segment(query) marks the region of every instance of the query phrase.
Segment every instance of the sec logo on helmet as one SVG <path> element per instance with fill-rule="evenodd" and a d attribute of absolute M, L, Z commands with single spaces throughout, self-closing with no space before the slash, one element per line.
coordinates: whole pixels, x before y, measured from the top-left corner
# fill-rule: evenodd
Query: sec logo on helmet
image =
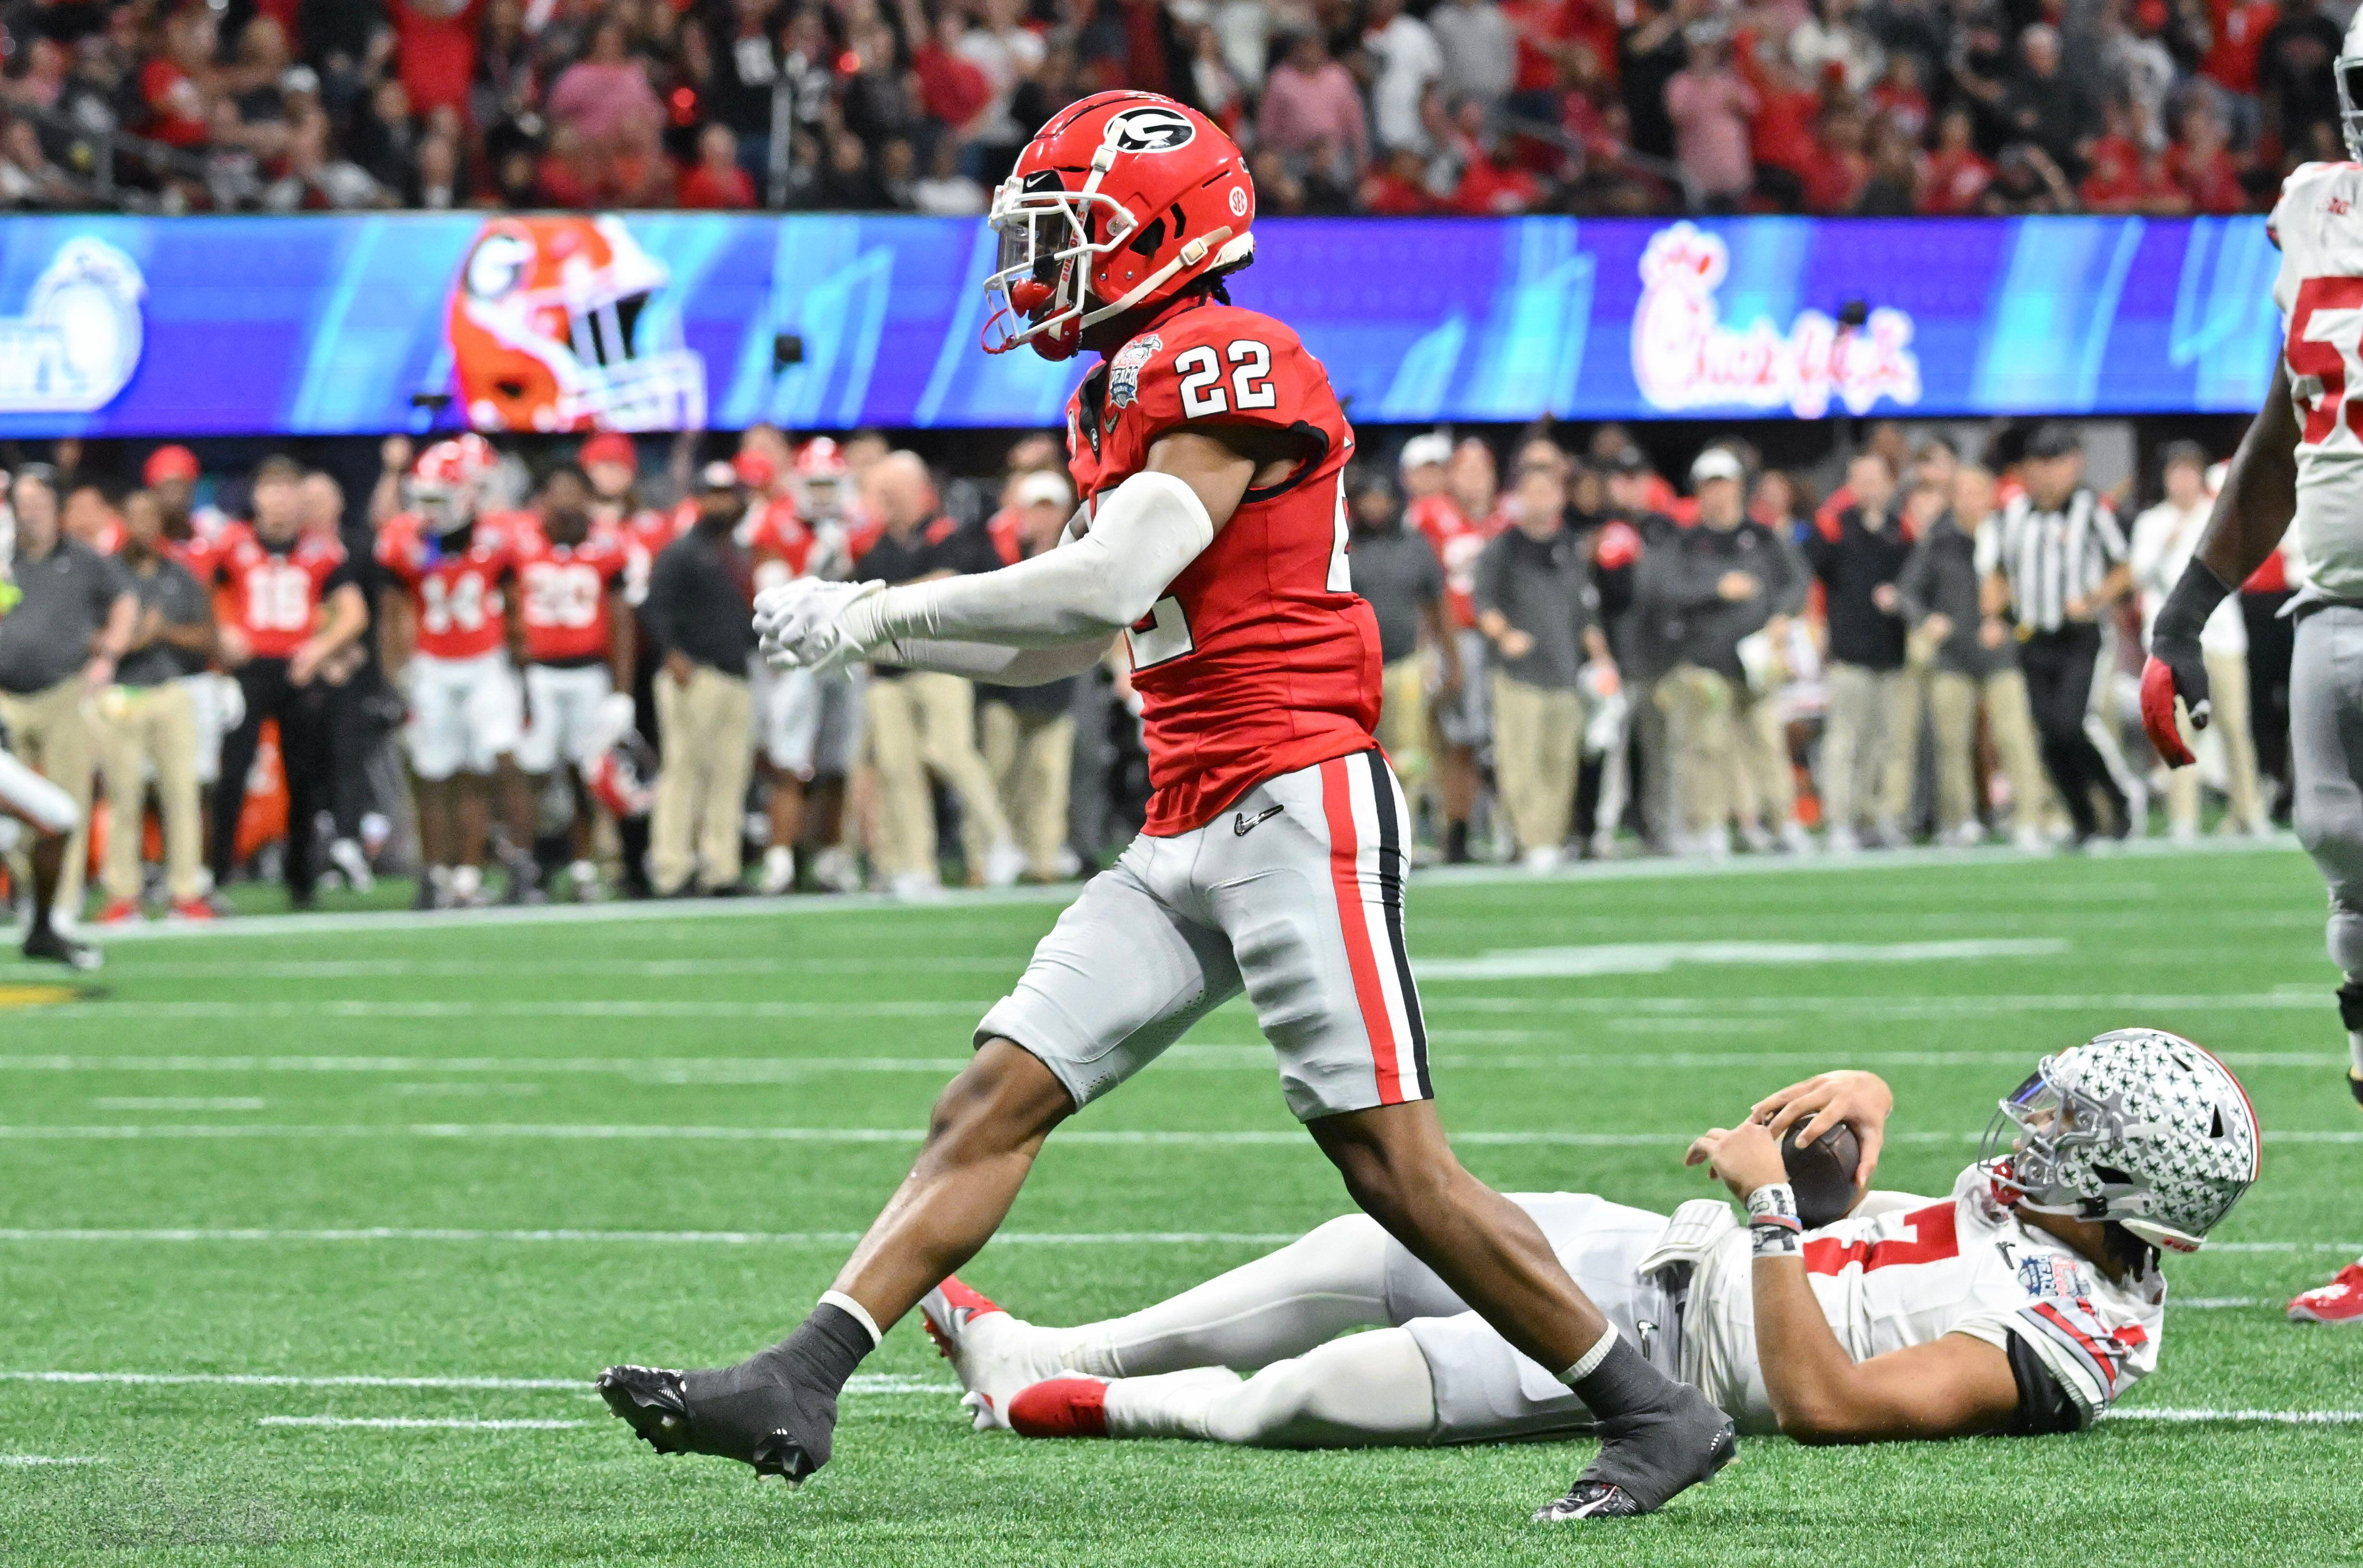
<path fill-rule="evenodd" d="M 1121 113 L 1110 120 L 1106 134 L 1108 142 L 1119 151 L 1137 153 L 1170 151 L 1183 147 L 1194 139 L 1195 128 L 1189 117 L 1174 109 L 1159 106 L 1148 106 Z"/>

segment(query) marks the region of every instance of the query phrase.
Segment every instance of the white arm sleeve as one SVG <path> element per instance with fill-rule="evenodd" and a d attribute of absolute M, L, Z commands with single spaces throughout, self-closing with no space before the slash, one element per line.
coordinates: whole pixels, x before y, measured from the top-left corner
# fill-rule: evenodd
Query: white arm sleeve
<path fill-rule="evenodd" d="M 1123 482 L 1095 508 L 1088 532 L 1074 541 L 993 573 L 896 585 L 859 603 L 849 609 L 845 628 L 856 642 L 872 648 L 885 641 L 973 641 L 1021 648 L 1047 648 L 1111 636 L 1148 615 L 1160 593 L 1211 543 L 1215 527 L 1204 504 L 1187 484 L 1172 475 L 1144 472 Z"/>
<path fill-rule="evenodd" d="M 967 641 L 904 639 L 891 644 L 877 655 L 877 662 L 957 675 L 999 686 L 1028 686 L 1044 684 L 1087 671 L 1107 653 L 1109 644 L 1104 634 L 1048 648 L 1028 649 Z"/>

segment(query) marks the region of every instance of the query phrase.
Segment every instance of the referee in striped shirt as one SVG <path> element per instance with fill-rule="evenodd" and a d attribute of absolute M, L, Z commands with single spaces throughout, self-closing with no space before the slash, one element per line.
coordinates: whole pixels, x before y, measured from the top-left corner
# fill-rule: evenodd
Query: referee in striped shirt
<path fill-rule="evenodd" d="M 2014 623 L 2021 665 L 2047 770 L 2071 816 L 2079 846 L 2090 841 L 2099 830 L 2094 792 L 2110 800 L 2115 835 L 2124 838 L 2133 828 L 2125 799 L 2084 728 L 2102 639 L 2100 618 L 2130 587 L 2129 547 L 2109 506 L 2082 481 L 2083 459 L 2080 438 L 2069 425 L 2050 423 L 2040 426 L 2028 443 L 2021 473 L 2026 491 L 1980 528 L 1975 560 L 1983 581 L 1984 643 L 1999 647 Z"/>

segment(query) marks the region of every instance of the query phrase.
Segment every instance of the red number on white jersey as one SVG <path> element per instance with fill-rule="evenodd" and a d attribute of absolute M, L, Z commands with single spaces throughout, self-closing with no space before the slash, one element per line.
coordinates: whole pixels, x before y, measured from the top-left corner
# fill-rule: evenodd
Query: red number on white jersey
<path fill-rule="evenodd" d="M 2343 416 L 2348 428 L 2363 438 L 2363 411 L 2349 399 L 2363 373 L 2363 278 L 2311 278 L 2302 283 L 2291 317 L 2285 355 L 2290 370 L 2300 384 L 2292 388 L 2304 420 L 2302 440 L 2305 445 L 2319 445 L 2333 438 Z"/>

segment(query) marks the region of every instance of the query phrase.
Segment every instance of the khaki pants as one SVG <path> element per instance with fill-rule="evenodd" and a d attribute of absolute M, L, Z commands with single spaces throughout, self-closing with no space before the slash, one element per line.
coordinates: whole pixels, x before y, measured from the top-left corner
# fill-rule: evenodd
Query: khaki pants
<path fill-rule="evenodd" d="M 1416 795 L 1430 771 L 1427 688 L 1430 661 L 1419 653 L 1383 666 L 1381 713 L 1376 737 L 1408 794 Z"/>
<path fill-rule="evenodd" d="M 1904 826 L 1911 824 L 1923 722 L 1933 704 L 1931 686 L 1935 670 L 1929 660 L 1908 658 L 1899 675 L 1886 765 L 1880 776 L 1878 810 L 1882 820 Z"/>
<path fill-rule="evenodd" d="M 109 900 L 137 900 L 141 891 L 144 804 L 151 764 L 161 821 L 170 896 L 176 903 L 203 895 L 203 851 L 197 775 L 197 714 L 188 688 L 176 680 L 150 687 L 124 689 L 120 709 L 110 713 L 105 727 L 103 766 L 111 813 L 103 881 Z"/>
<path fill-rule="evenodd" d="M 78 673 L 45 690 L 27 696 L 0 692 L 0 723 L 7 728 L 11 753 L 65 790 L 73 799 L 82 818 L 70 841 L 53 907 L 64 915 L 76 917 L 81 911 L 88 851 L 88 819 L 99 739 L 83 680 Z"/>
<path fill-rule="evenodd" d="M 1582 695 L 1576 689 L 1557 690 L 1530 685 L 1496 672 L 1492 678 L 1495 772 L 1503 811 L 1519 851 L 1559 849 L 1570 832 L 1583 721 Z"/>
<path fill-rule="evenodd" d="M 1012 837 L 991 772 L 976 746 L 973 686 L 966 678 L 915 670 L 897 677 L 871 679 L 865 696 L 870 756 L 875 767 L 878 799 L 873 857 L 886 875 L 936 874 L 937 845 L 929 773 L 941 777 L 960 795 L 963 809 L 963 846 L 972 879 L 982 873 L 988 849 Z"/>
<path fill-rule="evenodd" d="M 751 771 L 752 698 L 747 679 L 698 664 L 685 685 L 660 672 L 653 684 L 662 745 L 662 762 L 651 814 L 649 873 L 659 895 L 671 895 L 686 890 L 695 875 L 708 890 L 736 884 L 740 877 L 745 797 Z"/>
<path fill-rule="evenodd" d="M 2033 827 L 2047 793 L 2022 675 L 2012 666 L 1980 678 L 1940 670 L 1932 674 L 1929 699 L 1937 771 L 1936 788 L 1937 827 L 1946 833 L 1978 816 L 1975 747 L 1977 709 L 1981 698 L 1998 762 L 2010 784 L 2014 828 Z"/>
<path fill-rule="evenodd" d="M 1666 717 L 1670 769 L 1680 795 L 1682 830 L 1693 834 L 1722 828 L 1734 818 L 1780 828 L 1794 816 L 1794 783 L 1777 702 L 1713 671 L 1693 665 L 1680 665 L 1658 683 L 1655 696 Z"/>
<path fill-rule="evenodd" d="M 2213 706 L 2209 733 L 2220 735 L 2224 751 L 2226 799 L 2225 829 L 2254 829 L 2261 821 L 2257 761 L 2249 717 L 2250 693 L 2247 661 L 2245 653 L 2205 654 L 2204 658 Z M 2169 824 L 2179 832 L 2195 831 L 2199 821 L 2199 768 L 2186 767 L 2169 771 L 2168 806 Z M 2185 743 L 2195 747 L 2198 738 L 2184 717 L 2180 722 Z"/>
<path fill-rule="evenodd" d="M 1833 829 L 1852 828 L 1864 810 L 1884 811 L 1887 804 L 1883 789 L 1907 702 L 1902 671 L 1876 672 L 1860 665 L 1833 662 L 1826 673 L 1827 715 L 1822 749 L 1820 782 L 1825 825 Z"/>
<path fill-rule="evenodd" d="M 1004 813 L 1013 826 L 1032 877 L 1045 881 L 1057 880 L 1060 870 L 1060 852 L 1066 842 L 1075 726 L 1071 712 L 1023 711 L 1004 702 L 986 702 L 981 710 L 982 754 L 998 784 Z"/>

